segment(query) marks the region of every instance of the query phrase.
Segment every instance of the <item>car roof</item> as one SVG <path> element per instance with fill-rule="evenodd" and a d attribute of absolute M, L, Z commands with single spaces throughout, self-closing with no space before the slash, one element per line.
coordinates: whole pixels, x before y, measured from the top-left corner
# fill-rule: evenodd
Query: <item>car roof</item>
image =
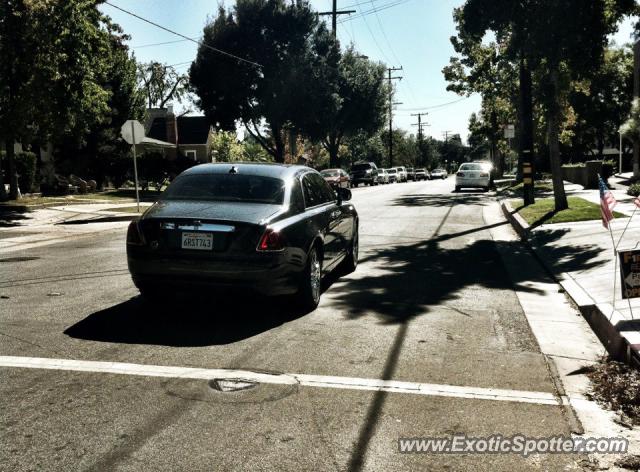
<path fill-rule="evenodd" d="M 256 175 L 275 178 L 285 179 L 302 171 L 315 171 L 305 166 L 270 163 L 244 162 L 226 162 L 224 163 L 215 163 L 201 164 L 190 168 L 182 173 L 183 175 L 206 174 L 222 174 L 227 173 L 234 167 L 239 174 Z"/>

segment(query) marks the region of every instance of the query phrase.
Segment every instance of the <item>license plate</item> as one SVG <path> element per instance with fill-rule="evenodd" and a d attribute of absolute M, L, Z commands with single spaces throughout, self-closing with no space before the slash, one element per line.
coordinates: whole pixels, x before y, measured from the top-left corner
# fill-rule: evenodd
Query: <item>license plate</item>
<path fill-rule="evenodd" d="M 182 232 L 182 249 L 207 250 L 213 250 L 213 233 L 204 233 Z"/>

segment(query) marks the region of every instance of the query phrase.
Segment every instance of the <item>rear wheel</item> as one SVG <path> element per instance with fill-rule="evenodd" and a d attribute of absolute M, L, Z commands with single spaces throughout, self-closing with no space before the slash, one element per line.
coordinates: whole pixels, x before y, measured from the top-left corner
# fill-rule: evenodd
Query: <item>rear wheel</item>
<path fill-rule="evenodd" d="M 304 271 L 297 296 L 299 304 L 305 311 L 312 311 L 319 305 L 321 290 L 322 268 L 322 262 L 318 248 L 315 245 L 311 250 L 307 260 L 307 264 Z"/>

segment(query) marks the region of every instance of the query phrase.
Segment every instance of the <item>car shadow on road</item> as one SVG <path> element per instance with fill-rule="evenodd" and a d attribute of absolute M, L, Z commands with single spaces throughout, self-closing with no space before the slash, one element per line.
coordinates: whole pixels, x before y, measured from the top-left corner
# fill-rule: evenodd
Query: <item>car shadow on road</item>
<path fill-rule="evenodd" d="M 139 296 L 92 314 L 65 330 L 65 334 L 73 338 L 92 341 L 132 344 L 159 345 L 177 347 L 193 347 L 229 344 L 249 338 L 272 329 L 306 314 L 302 311 L 287 305 L 286 301 L 278 298 L 266 300 L 262 297 L 240 295 L 236 296 L 226 293 L 219 296 L 211 296 L 194 300 L 185 295 L 180 299 L 162 303 L 149 303 Z"/>

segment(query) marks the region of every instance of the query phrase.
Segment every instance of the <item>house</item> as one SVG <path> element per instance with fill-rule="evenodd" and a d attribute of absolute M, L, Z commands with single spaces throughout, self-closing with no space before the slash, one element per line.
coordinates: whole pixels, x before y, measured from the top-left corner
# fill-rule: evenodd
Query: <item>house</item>
<path fill-rule="evenodd" d="M 205 116 L 175 116 L 172 107 L 165 109 L 151 109 L 147 110 L 148 117 L 144 127 L 146 136 L 140 146 L 146 151 L 155 150 L 161 151 L 170 160 L 176 159 L 178 155 L 182 155 L 200 163 L 212 162 L 212 140 L 214 133 Z"/>

